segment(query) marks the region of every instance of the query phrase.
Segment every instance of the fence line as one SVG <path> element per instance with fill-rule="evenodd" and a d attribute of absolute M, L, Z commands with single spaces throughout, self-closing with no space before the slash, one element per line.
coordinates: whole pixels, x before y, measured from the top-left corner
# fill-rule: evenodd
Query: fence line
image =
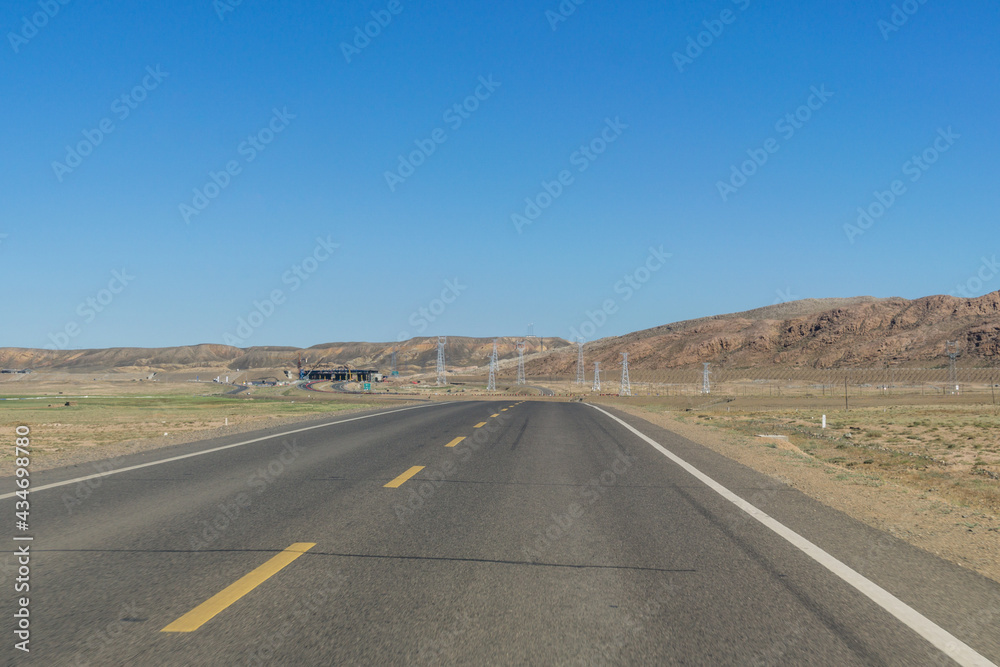
<path fill-rule="evenodd" d="M 1000 393 L 1000 367 L 958 367 L 953 371 L 947 367 L 927 368 L 890 367 L 824 369 L 769 367 L 740 368 L 712 367 L 709 377 L 709 393 L 733 396 L 769 396 L 792 395 L 843 396 L 846 390 L 849 396 L 982 394 L 993 395 Z M 660 369 L 646 370 L 630 368 L 630 377 L 633 393 L 666 395 L 704 394 L 702 369 Z M 602 386 L 617 387 L 621 368 L 602 368 Z M 528 382 L 560 382 L 573 381 L 575 377 L 528 375 Z"/>

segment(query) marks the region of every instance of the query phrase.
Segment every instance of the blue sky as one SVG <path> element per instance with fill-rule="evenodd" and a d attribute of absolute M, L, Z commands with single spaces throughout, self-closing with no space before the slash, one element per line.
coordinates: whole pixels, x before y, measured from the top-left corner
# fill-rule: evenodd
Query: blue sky
<path fill-rule="evenodd" d="M 314 2 L 204 0 L 131 6 L 15 0 L 2 8 L 0 163 L 0 273 L 4 301 L 0 346 L 79 348 L 220 343 L 305 346 L 328 341 L 386 341 L 416 335 L 523 335 L 531 322 L 537 335 L 602 337 L 695 317 L 748 309 L 795 298 L 867 295 L 913 297 L 962 291 L 973 296 L 1000 289 L 997 166 L 1000 143 L 1000 7 L 994 3 L 888 2 L 795 3 L 721 0 L 690 3 L 514 0 L 506 3 Z M 858 227 L 859 206 L 873 215 Z"/>

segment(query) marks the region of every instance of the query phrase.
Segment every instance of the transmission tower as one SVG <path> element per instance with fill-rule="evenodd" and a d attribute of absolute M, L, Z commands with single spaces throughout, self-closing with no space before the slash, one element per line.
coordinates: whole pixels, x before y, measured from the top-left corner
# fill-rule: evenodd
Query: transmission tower
<path fill-rule="evenodd" d="M 594 362 L 594 380 L 592 388 L 592 391 L 596 392 L 600 392 L 601 388 L 599 362 Z"/>
<path fill-rule="evenodd" d="M 583 347 L 584 343 L 581 339 L 578 343 L 577 375 L 576 380 L 576 384 L 581 385 L 585 384 L 584 360 Z"/>
<path fill-rule="evenodd" d="M 710 394 L 710 380 L 709 378 L 710 372 L 709 368 L 710 364 L 704 361 L 703 366 L 703 375 L 702 394 Z"/>
<path fill-rule="evenodd" d="M 399 374 L 397 367 L 397 351 L 394 347 L 391 354 L 391 376 L 398 376 Z"/>
<path fill-rule="evenodd" d="M 524 360 L 525 341 L 518 341 L 516 347 L 518 354 L 518 360 L 517 379 L 516 384 L 521 385 L 525 385 Z"/>
<path fill-rule="evenodd" d="M 957 376 L 957 366 L 956 362 L 957 358 L 960 354 L 957 341 L 946 341 L 946 350 L 949 357 L 949 368 L 948 385 L 950 390 L 957 394 L 959 391 L 959 386 Z"/>
<path fill-rule="evenodd" d="M 631 387 L 629 378 L 628 363 L 628 353 L 622 353 L 623 359 L 621 384 L 619 394 L 619 396 L 631 396 Z"/>
<path fill-rule="evenodd" d="M 496 391 L 496 374 L 498 363 L 497 341 L 494 340 L 492 352 L 490 359 L 489 375 L 488 382 L 487 391 Z"/>
<path fill-rule="evenodd" d="M 445 354 L 444 350 L 447 338 L 444 336 L 438 336 L 437 359 L 437 386 L 447 385 L 447 381 L 445 365 Z"/>

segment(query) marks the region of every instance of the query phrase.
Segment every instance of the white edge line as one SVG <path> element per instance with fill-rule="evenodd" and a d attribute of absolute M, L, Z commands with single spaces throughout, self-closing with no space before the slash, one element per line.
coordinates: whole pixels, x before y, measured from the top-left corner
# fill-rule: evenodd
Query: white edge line
<path fill-rule="evenodd" d="M 589 405 L 619 423 L 713 490 L 862 593 L 925 639 L 942 652 L 963 666 L 997 667 L 994 663 L 893 595 L 817 546 L 729 490 L 621 419 L 599 407 Z"/>
<path fill-rule="evenodd" d="M 151 462 L 131 466 L 35 487 L 30 487 L 30 492 L 34 493 L 45 490 L 103 477 L 198 456 L 293 434 L 359 420 L 415 409 L 432 407 L 432 405 L 418 405 L 365 415 L 297 429 L 200 451 Z M 15 497 L 15 492 L 0 495 L 0 500 Z M 433 405 L 446 405 L 451 402 L 433 403 Z"/>

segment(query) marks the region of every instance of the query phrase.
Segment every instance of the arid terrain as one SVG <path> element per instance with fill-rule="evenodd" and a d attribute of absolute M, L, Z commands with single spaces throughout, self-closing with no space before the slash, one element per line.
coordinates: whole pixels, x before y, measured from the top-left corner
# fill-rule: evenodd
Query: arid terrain
<path fill-rule="evenodd" d="M 33 374 L 31 383 L 0 381 L 0 438 L 13 442 L 15 425 L 23 424 L 31 427 L 34 440 L 32 468 L 38 470 L 84 463 L 165 446 L 274 426 L 335 413 L 339 414 L 374 407 L 373 403 L 362 396 L 335 396 L 283 387 L 241 389 L 211 382 L 190 382 L 148 381 L 122 373 L 102 378 L 57 372 Z M 13 470 L 13 450 L 0 452 L 0 475 L 11 475 Z"/>
<path fill-rule="evenodd" d="M 558 338 L 528 338 L 525 353 L 526 384 L 517 385 L 517 338 L 500 338 L 496 392 L 487 392 L 488 359 L 494 339 L 448 337 L 448 385 L 436 385 L 436 338 L 421 338 L 399 343 L 331 343 L 306 349 L 204 345 L 171 348 L 58 351 L 0 348 L 0 367 L 35 371 L 0 375 L 0 436 L 11 439 L 16 424 L 30 424 L 37 448 L 32 465 L 39 469 L 94 461 L 126 453 L 351 411 L 418 401 L 475 399 L 491 395 L 607 403 L 670 429 L 786 483 L 862 521 L 1000 581 L 1000 410 L 997 405 L 1000 320 L 1000 292 L 973 299 L 938 296 L 916 300 L 859 298 L 798 301 L 730 315 L 681 322 L 585 344 L 584 383 L 576 383 L 577 346 Z M 361 385 L 320 382 L 307 389 L 286 383 L 285 371 L 295 371 L 301 354 L 304 367 L 375 367 L 387 373 L 394 346 L 400 373 L 363 394 Z M 621 397 L 621 352 L 629 352 L 632 395 Z M 602 364 L 601 391 L 593 391 L 593 362 Z M 11 473 L 11 456 L 0 456 L 0 474 Z M 703 385 L 703 363 L 711 364 L 709 393 Z M 946 342 L 955 341 L 956 362 L 951 369 Z M 279 386 L 247 386 L 248 380 L 280 381 Z"/>

